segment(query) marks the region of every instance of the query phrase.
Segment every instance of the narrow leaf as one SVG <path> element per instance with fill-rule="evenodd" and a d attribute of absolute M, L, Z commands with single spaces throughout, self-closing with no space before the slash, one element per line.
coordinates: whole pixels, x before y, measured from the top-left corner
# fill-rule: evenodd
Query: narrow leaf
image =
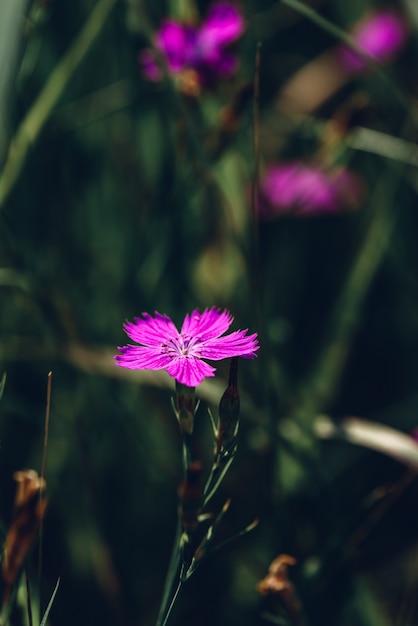
<path fill-rule="evenodd" d="M 321 416 L 316 421 L 314 425 L 314 430 L 317 436 L 322 439 L 339 439 L 377 451 L 387 455 L 408 466 L 413 469 L 418 471 L 418 443 L 410 436 L 388 426 L 360 418 L 356 417 L 348 417 L 337 423 L 333 421 L 327 416 Z"/>
<path fill-rule="evenodd" d="M 60 578 L 58 578 L 56 584 L 49 602 L 46 609 L 43 617 L 40 623 L 40 626 L 45 626 L 46 623 L 51 609 L 55 599 L 60 583 Z"/>

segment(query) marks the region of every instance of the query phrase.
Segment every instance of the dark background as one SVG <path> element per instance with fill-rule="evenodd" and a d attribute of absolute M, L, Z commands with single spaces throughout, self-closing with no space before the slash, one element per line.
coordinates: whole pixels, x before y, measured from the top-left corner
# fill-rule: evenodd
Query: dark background
<path fill-rule="evenodd" d="M 149 84 L 141 74 L 137 57 L 164 16 L 180 17 L 193 6 L 204 16 L 209 2 L 115 1 L 107 14 L 96 17 L 77 67 L 59 66 L 66 54 L 80 52 L 80 33 L 103 0 L 39 1 L 21 6 L 26 16 L 18 29 L 2 34 L 10 47 L 3 52 L 11 77 L 0 96 L 8 106 L 3 121 L 3 174 L 0 219 L 0 370 L 8 376 L 0 408 L 0 514 L 6 526 L 11 520 L 14 489 L 13 472 L 29 466 L 40 472 L 48 371 L 52 371 L 52 406 L 46 471 L 48 506 L 43 532 L 42 585 L 37 586 L 37 548 L 30 558 L 35 624 L 38 598 L 44 610 L 58 577 L 62 580 L 49 618 L 52 625 L 154 624 L 157 614 L 176 525 L 178 485 L 181 479 L 181 442 L 170 402 L 175 383 L 166 376 L 120 370 L 111 361 L 117 346 L 126 343 L 121 323 L 145 311 L 166 313 L 180 326 L 186 312 L 212 306 L 227 307 L 235 317 L 234 327 L 259 332 L 261 348 L 256 361 L 240 361 L 242 413 L 237 457 L 215 500 L 220 507 L 228 496 L 233 501 L 219 531 L 219 542 L 238 533 L 256 517 L 259 527 L 213 554 L 184 587 L 171 623 L 225 626 L 293 622 L 276 598 L 261 598 L 255 587 L 280 552 L 295 556 L 298 564 L 289 571 L 307 626 L 405 626 L 417 623 L 418 486 L 402 462 L 344 441 L 318 439 L 315 428 L 317 416 L 324 413 L 339 421 L 354 415 L 410 433 L 418 423 L 418 226 L 416 165 L 409 163 L 417 133 L 417 42 L 412 3 L 327 0 L 309 3 L 323 18 L 346 31 L 370 9 L 387 6 L 404 10 L 410 30 L 404 49 L 382 76 L 372 71 L 347 82 L 306 117 L 281 111 L 278 102 L 285 82 L 308 63 L 339 43 L 337 36 L 281 2 L 241 1 L 247 29 L 236 46 L 241 61 L 238 75 L 193 98 L 182 95 L 173 83 Z M 250 198 L 254 168 L 252 84 L 258 40 L 262 42 L 259 98 L 261 175 L 267 163 L 284 159 L 315 159 L 321 152 L 329 163 L 350 166 L 363 180 L 364 198 L 358 210 L 301 219 L 291 215 L 258 224 L 252 217 Z M 215 411 L 226 383 L 228 363 L 219 363 L 216 380 L 206 381 L 197 391 L 202 396 L 194 437 L 194 452 L 209 469 L 213 446 L 206 406 Z M 379 131 L 381 140 L 358 150 L 353 141 L 358 127 Z M 222 128 L 222 112 L 239 99 L 241 103 L 234 128 Z M 325 133 L 331 120 L 343 120 L 336 142 L 328 142 Z M 18 151 L 16 178 L 7 171 L 9 144 Z M 58 92 L 54 101 L 36 100 L 50 82 Z M 400 151 L 385 150 L 387 135 L 399 139 Z M 16 141 L 26 120 L 25 133 L 33 133 L 25 148 Z"/>

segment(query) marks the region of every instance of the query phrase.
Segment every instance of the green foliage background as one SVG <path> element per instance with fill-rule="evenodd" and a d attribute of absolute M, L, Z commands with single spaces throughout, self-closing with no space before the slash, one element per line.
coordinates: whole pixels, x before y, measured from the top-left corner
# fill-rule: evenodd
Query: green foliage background
<path fill-rule="evenodd" d="M 137 57 L 164 16 L 183 17 L 196 10 L 205 15 L 209 2 L 37 0 L 24 7 L 26 17 L 20 28 L 8 33 L 10 48 L 3 53 L 12 76 L 0 97 L 9 107 L 3 120 L 3 172 L 0 179 L 0 369 L 8 374 L 0 409 L 0 512 L 5 525 L 10 521 L 14 492 L 13 471 L 30 466 L 40 471 L 48 372 L 53 371 L 51 417 L 46 474 L 49 504 L 43 532 L 42 586 L 37 590 L 37 548 L 29 564 L 36 599 L 45 607 L 58 576 L 62 581 L 50 615 L 50 624 L 153 624 L 157 614 L 176 524 L 177 487 L 181 479 L 180 439 L 170 403 L 174 383 L 166 375 L 121 371 L 111 361 L 117 346 L 126 342 L 121 323 L 145 311 L 166 312 L 177 324 L 195 307 L 227 307 L 236 318 L 234 327 L 260 333 L 260 358 L 240 363 L 242 410 L 238 455 L 219 494 L 219 506 L 230 496 L 233 504 L 222 524 L 220 540 L 232 536 L 258 517 L 259 527 L 211 556 L 185 586 L 171 623 L 209 625 L 292 623 L 287 613 L 257 593 L 256 586 L 278 553 L 292 554 L 299 562 L 289 574 L 300 600 L 306 624 L 367 626 L 412 625 L 417 619 L 418 486 L 401 462 L 343 441 L 322 441 L 313 426 L 322 412 L 338 420 L 353 414 L 410 433 L 418 422 L 418 291 L 416 137 L 417 18 L 413 2 L 387 2 L 384 6 L 404 8 L 411 31 L 402 55 L 381 74 L 374 70 L 346 83 L 307 118 L 281 113 L 277 105 L 283 85 L 300 68 L 337 44 L 341 34 L 322 27 L 291 2 L 241 1 L 247 31 L 236 47 L 242 61 L 237 77 L 194 99 L 180 93 L 173 82 L 149 83 L 141 75 Z M 254 169 L 252 85 L 258 41 L 262 41 L 258 125 L 261 166 L 278 159 L 314 158 L 322 151 L 329 163 L 350 165 L 364 179 L 364 202 L 357 211 L 302 220 L 291 216 L 260 224 L 253 220 L 250 197 Z M 228 363 L 219 364 L 216 380 L 203 383 L 193 451 L 209 468 L 213 446 L 206 406 L 215 411 L 226 384 Z M 344 31 L 379 3 L 327 0 L 309 3 L 322 17 Z M 234 128 L 222 127 L 222 114 L 238 100 L 241 104 Z M 348 121 L 334 143 L 325 140 L 331 119 Z M 360 127 L 379 132 L 360 150 L 355 132 Z M 24 609 L 13 617 L 14 623 L 27 623 Z M 388 139 L 398 138 L 396 153 Z"/>

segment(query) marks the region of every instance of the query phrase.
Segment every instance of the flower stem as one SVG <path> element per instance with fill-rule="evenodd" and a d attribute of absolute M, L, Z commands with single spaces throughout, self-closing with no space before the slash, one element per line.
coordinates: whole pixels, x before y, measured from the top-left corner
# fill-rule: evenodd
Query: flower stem
<path fill-rule="evenodd" d="M 182 583 L 181 579 L 179 579 L 177 586 L 173 593 L 170 597 L 171 597 L 171 601 L 169 605 L 161 617 L 164 617 L 163 621 L 158 621 L 156 626 L 166 626 L 168 620 L 171 613 L 171 611 L 174 605 Z"/>
<path fill-rule="evenodd" d="M 212 467 L 211 471 L 204 489 L 204 499 L 202 509 L 206 506 L 217 490 L 235 457 L 236 445 L 235 446 L 231 453 L 228 457 L 218 455 Z"/>
<path fill-rule="evenodd" d="M 179 513 L 172 553 L 166 578 L 164 590 L 159 612 L 157 619 L 156 626 L 165 626 L 168 620 L 174 606 L 183 582 L 183 574 L 185 567 L 184 548 L 184 535 L 182 518 Z M 194 389 L 181 384 L 176 381 L 176 398 L 173 407 L 177 417 L 182 437 L 182 462 L 184 479 L 186 482 L 189 469 L 191 468 L 190 438 L 193 428 L 193 423 L 196 406 L 195 407 Z"/>
<path fill-rule="evenodd" d="M 188 468 L 189 468 L 191 461 L 191 457 L 189 443 L 187 434 L 183 434 L 182 445 L 182 454 L 183 472 L 184 476 L 186 476 Z"/>
<path fill-rule="evenodd" d="M 165 626 L 173 608 L 182 584 L 181 574 L 183 567 L 183 563 L 181 545 L 182 530 L 180 520 L 178 522 L 171 558 L 166 579 L 164 591 L 156 624 L 156 626 Z"/>

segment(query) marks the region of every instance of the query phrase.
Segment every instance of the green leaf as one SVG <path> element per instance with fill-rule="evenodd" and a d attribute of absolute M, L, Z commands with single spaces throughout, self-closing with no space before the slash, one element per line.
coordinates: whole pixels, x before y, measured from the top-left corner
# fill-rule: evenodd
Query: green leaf
<path fill-rule="evenodd" d="M 4 372 L 1 379 L 0 384 L 0 399 L 2 398 L 5 386 L 6 380 L 6 373 Z"/>

